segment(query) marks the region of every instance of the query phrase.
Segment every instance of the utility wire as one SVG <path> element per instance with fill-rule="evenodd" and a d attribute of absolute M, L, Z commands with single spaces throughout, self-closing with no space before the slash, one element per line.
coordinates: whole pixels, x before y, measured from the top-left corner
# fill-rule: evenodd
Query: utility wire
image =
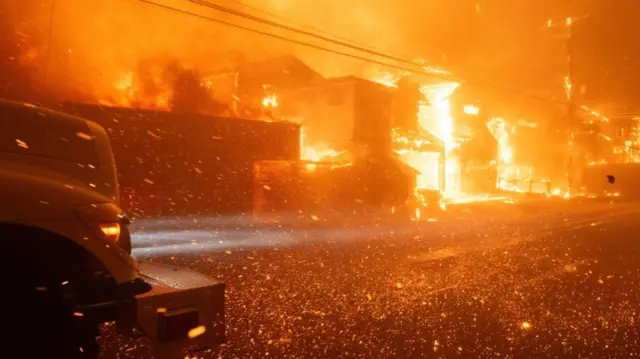
<path fill-rule="evenodd" d="M 409 65 L 417 66 L 421 66 L 421 64 L 400 57 L 387 54 L 368 48 L 352 44 L 329 37 L 321 35 L 294 27 L 235 10 L 203 0 L 186 0 L 192 3 L 196 4 L 222 12 L 274 27 L 278 28 L 331 43 L 337 45 L 366 53 L 390 60 Z"/>
<path fill-rule="evenodd" d="M 306 24 L 302 24 L 298 22 L 293 21 L 284 17 L 267 11 L 252 5 L 247 4 L 241 0 L 235 0 L 239 5 L 275 19 L 287 22 L 296 26 L 300 28 L 305 28 L 312 31 L 316 32 L 335 39 L 339 39 L 346 42 L 370 49 L 378 51 L 375 47 L 356 42 L 351 39 L 329 33 L 316 28 L 316 27 Z"/>
<path fill-rule="evenodd" d="M 567 100 L 559 100 L 535 95 L 518 90 L 501 86 L 488 84 L 481 84 L 467 81 L 457 80 L 445 75 L 434 73 L 424 69 L 419 70 L 399 65 L 381 61 L 338 50 L 334 50 L 326 47 L 276 34 L 223 20 L 162 4 L 149 0 L 132 0 L 159 8 L 185 15 L 251 32 L 256 34 L 270 37 L 287 42 L 347 57 L 365 62 L 367 62 L 415 74 L 424 75 L 453 82 L 462 82 L 469 86 L 490 88 L 543 101 L 552 102 L 560 104 L 568 104 Z M 420 64 L 408 62 L 412 65 L 420 67 Z M 366 53 L 370 50 L 363 49 Z M 392 58 L 394 56 L 384 56 Z M 403 59 L 404 62 L 408 61 Z M 193 2 L 192 0 L 187 1 Z"/>
<path fill-rule="evenodd" d="M 209 21 L 266 36 L 303 46 L 359 60 L 376 64 L 383 66 L 417 74 L 421 74 L 445 78 L 450 81 L 456 81 L 441 75 L 434 74 L 425 70 L 418 70 L 399 65 L 393 64 L 338 50 L 329 49 L 329 48 L 279 35 L 227 21 L 211 17 L 181 9 L 147 0 L 133 0 L 156 7 L 182 14 L 199 18 L 203 20 Z M 413 63 L 414 65 L 419 67 L 421 65 Z"/>
<path fill-rule="evenodd" d="M 421 64 L 396 56 L 383 53 L 369 47 L 364 47 L 360 45 L 354 45 L 344 41 L 350 41 L 342 38 L 343 41 L 335 40 L 338 37 L 332 34 L 315 30 L 328 36 L 320 35 L 294 27 L 282 24 L 235 10 L 203 0 L 187 0 L 187 1 L 219 11 L 237 16 L 264 24 L 318 39 L 329 42 L 334 44 L 399 62 L 406 64 L 422 67 L 423 71 L 417 72 L 405 69 L 405 71 L 416 73 L 423 73 L 432 76 L 452 81 L 452 78 L 426 70 Z M 530 94 L 516 90 L 493 85 L 475 85 L 478 87 L 489 87 L 522 95 L 540 100 L 561 103 L 567 103 L 568 101 L 547 98 Z M 291 21 L 281 17 L 243 3 L 241 0 L 237 0 L 240 4 L 269 16 L 275 17 L 285 21 Z M 474 85 L 470 83 L 465 81 L 466 85 Z"/>

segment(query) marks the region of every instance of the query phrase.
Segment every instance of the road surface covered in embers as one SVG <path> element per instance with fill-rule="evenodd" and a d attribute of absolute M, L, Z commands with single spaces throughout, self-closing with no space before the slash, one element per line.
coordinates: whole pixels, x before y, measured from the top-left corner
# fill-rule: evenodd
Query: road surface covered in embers
<path fill-rule="evenodd" d="M 228 284 L 227 318 L 229 343 L 223 349 L 221 355 L 228 358 L 303 357 L 407 357 L 627 357 L 640 354 L 638 322 L 640 315 L 640 235 L 638 225 L 640 205 L 556 200 L 519 204 L 489 204 L 474 206 L 429 223 L 339 228 L 318 225 L 303 229 L 270 228 L 213 230 L 198 226 L 141 230 L 137 236 L 135 253 L 138 257 L 181 265 L 219 278 Z M 106 337 L 105 351 L 119 345 L 122 357 L 138 357 L 146 354 L 144 342 L 126 343 Z M 182 231 L 182 242 L 176 241 L 174 230 Z"/>

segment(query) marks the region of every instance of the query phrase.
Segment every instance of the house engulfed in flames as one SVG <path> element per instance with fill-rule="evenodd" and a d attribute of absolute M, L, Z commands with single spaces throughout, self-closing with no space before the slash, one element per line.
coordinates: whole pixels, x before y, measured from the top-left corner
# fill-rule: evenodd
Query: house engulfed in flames
<path fill-rule="evenodd" d="M 528 188 L 520 182 L 531 176 L 532 164 L 524 172 L 514 153 L 514 127 L 531 128 L 537 127 L 526 121 L 510 122 L 498 116 L 483 118 L 480 107 L 463 102 L 451 103 L 462 86 L 459 82 L 409 77 L 383 72 L 365 79 L 352 76 L 325 78 L 294 56 L 286 56 L 265 61 L 234 66 L 212 73 L 201 73 L 169 63 L 160 68 L 145 65 L 136 73 L 127 74 L 115 84 L 118 96 L 103 103 L 114 105 L 209 114 L 274 122 L 283 121 L 300 124 L 300 161 L 296 163 L 257 163 L 255 170 L 257 178 L 254 190 L 258 207 L 272 205 L 278 195 L 281 207 L 315 193 L 310 203 L 331 203 L 329 197 L 335 199 L 349 193 L 357 202 L 388 189 L 381 182 L 394 183 L 398 193 L 386 193 L 391 201 L 380 199 L 376 202 L 394 210 L 402 203 L 413 202 L 416 210 L 431 198 L 444 198 L 450 200 L 472 200 L 498 194 L 500 190 L 525 192 Z M 376 166 L 387 168 L 376 175 L 372 174 Z M 536 192 L 552 192 L 546 184 Z M 341 188 L 336 182 L 351 182 Z M 529 191 L 533 191 L 533 181 L 529 181 Z M 378 184 L 367 184 L 377 177 Z"/>
<path fill-rule="evenodd" d="M 585 149 L 585 154 L 580 173 L 580 190 L 589 196 L 607 196 L 611 197 L 626 196 L 636 196 L 640 195 L 637 183 L 640 178 L 640 114 L 632 113 L 607 117 L 587 108 L 582 108 L 587 116 L 582 117 L 581 126 L 576 134 L 576 142 L 582 144 Z"/>
<path fill-rule="evenodd" d="M 254 74 L 244 76 L 254 79 L 253 88 L 263 90 L 259 97 L 253 90 L 254 103 L 260 102 L 273 121 L 289 121 L 301 124 L 301 159 L 305 164 L 299 168 L 314 171 L 316 178 L 320 169 L 325 169 L 353 167 L 364 159 L 373 156 L 390 159 L 388 171 L 394 167 L 407 178 L 399 182 L 407 183 L 408 201 L 418 202 L 417 208 L 425 203 L 427 197 L 439 198 L 440 194 L 451 200 L 470 199 L 470 193 L 466 193 L 464 181 L 474 177 L 464 174 L 460 155 L 463 141 L 457 133 L 451 113 L 450 97 L 461 84 L 453 81 L 433 81 L 421 84 L 413 82 L 412 78 L 382 73 L 367 79 L 351 76 L 332 78 L 305 75 L 299 76 L 304 80 L 302 86 L 281 86 L 254 80 L 261 77 Z M 480 189 L 466 186 L 472 192 L 495 192 L 495 166 L 488 165 L 481 175 L 492 180 L 487 181 L 491 184 Z M 297 59 L 287 58 L 296 69 L 282 69 L 281 77 L 295 76 L 296 71 L 311 71 L 298 63 Z M 273 195 L 275 178 L 258 181 L 257 188 L 269 188 L 265 191 Z M 278 171 L 275 164 L 263 164 L 255 171 L 265 177 L 269 171 Z M 290 173 L 290 166 L 279 171 Z M 291 182 L 281 186 L 291 188 Z M 494 147 L 493 143 L 489 143 L 489 148 Z M 239 74 L 241 84 L 243 75 Z"/>

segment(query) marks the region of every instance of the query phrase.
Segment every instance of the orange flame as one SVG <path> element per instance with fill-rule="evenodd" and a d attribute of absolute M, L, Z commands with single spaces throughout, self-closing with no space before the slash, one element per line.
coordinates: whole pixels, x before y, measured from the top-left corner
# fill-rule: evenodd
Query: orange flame
<path fill-rule="evenodd" d="M 454 137 L 454 126 L 453 119 L 450 113 L 450 95 L 459 87 L 460 83 L 456 82 L 450 82 L 433 85 L 423 85 L 420 89 L 431 105 L 419 104 L 419 124 L 421 128 L 430 132 L 436 136 L 444 143 L 445 157 L 445 178 L 446 184 L 444 193 L 444 197 L 451 198 L 462 196 L 461 188 L 460 163 L 459 159 L 454 152 L 458 146 Z M 431 171 L 435 171 L 432 167 Z"/>
<path fill-rule="evenodd" d="M 272 95 L 268 95 L 263 98 L 262 103 L 263 106 L 269 108 L 273 108 L 278 107 L 278 100 L 276 95 L 274 94 L 270 94 Z"/>

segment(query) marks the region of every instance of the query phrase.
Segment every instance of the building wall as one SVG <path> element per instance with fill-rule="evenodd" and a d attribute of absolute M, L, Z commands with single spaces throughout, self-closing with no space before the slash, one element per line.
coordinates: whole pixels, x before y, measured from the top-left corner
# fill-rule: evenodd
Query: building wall
<path fill-rule="evenodd" d="M 298 125 L 200 116 L 185 116 L 175 113 L 104 107 L 89 105 L 67 105 L 67 111 L 91 120 L 105 127 L 110 137 L 118 170 L 123 202 L 129 211 L 142 217 L 185 215 L 210 215 L 248 213 L 252 210 L 252 192 L 253 162 L 260 160 L 297 160 L 300 155 Z"/>
<path fill-rule="evenodd" d="M 372 144 L 377 147 L 389 150 L 391 141 L 391 107 L 392 95 L 386 87 L 364 80 L 351 77 L 327 80 L 321 85 L 288 92 L 282 95 L 282 111 L 277 114 L 279 116 L 299 118 L 304 129 L 306 145 L 328 147 L 339 151 L 352 149 L 355 143 Z"/>
<path fill-rule="evenodd" d="M 362 80 L 357 80 L 355 88 L 355 113 L 353 131 L 353 141 L 356 143 L 372 146 L 377 150 L 383 152 L 387 152 L 391 151 L 392 128 L 391 125 L 391 107 L 393 99 L 393 94 L 391 90 L 379 84 Z"/>

